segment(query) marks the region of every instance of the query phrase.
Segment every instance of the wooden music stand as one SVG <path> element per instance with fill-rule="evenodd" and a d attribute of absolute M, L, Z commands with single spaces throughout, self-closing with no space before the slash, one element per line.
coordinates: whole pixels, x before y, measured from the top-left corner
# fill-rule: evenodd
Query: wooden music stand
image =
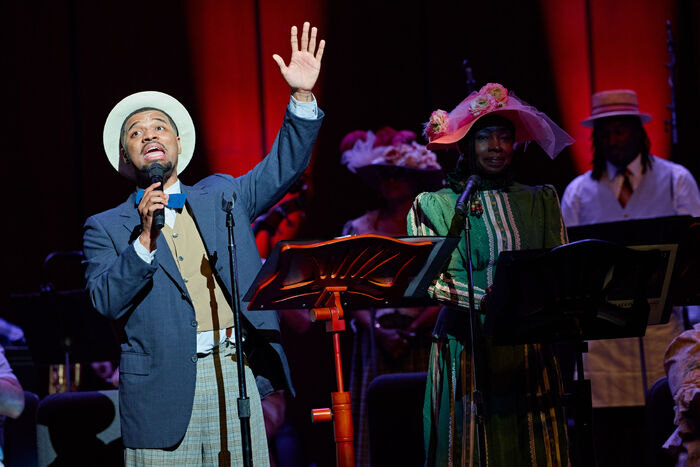
<path fill-rule="evenodd" d="M 326 321 L 326 331 L 332 333 L 337 386 L 337 391 L 331 394 L 332 408 L 312 409 L 312 422 L 334 421 L 337 466 L 355 466 L 353 443 L 353 425 L 350 393 L 344 390 L 339 333 L 345 330 L 344 309 L 395 306 L 404 306 L 425 300 L 425 292 L 428 285 L 445 263 L 459 238 L 433 237 L 408 237 L 399 239 L 374 235 L 356 235 L 318 242 L 284 241 L 276 245 L 244 299 L 250 302 L 247 309 L 310 309 L 311 321 Z"/>

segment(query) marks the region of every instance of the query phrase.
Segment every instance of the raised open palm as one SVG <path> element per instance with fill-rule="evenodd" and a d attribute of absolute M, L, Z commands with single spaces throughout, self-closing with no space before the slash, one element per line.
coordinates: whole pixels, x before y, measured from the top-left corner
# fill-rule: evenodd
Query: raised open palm
<path fill-rule="evenodd" d="M 318 77 L 321 66 L 321 61 L 325 46 L 325 40 L 321 40 L 318 44 L 318 49 L 316 50 L 317 27 L 310 28 L 309 22 L 305 22 L 303 26 L 300 45 L 297 36 L 297 26 L 291 28 L 291 42 L 292 54 L 288 65 L 285 64 L 283 59 L 278 55 L 274 53 L 273 58 L 280 68 L 282 75 L 292 89 L 292 92 L 310 93 Z"/>

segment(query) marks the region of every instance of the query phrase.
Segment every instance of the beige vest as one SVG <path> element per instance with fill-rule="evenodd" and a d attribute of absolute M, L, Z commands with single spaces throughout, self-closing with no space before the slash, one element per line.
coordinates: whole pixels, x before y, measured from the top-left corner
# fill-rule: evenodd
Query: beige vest
<path fill-rule="evenodd" d="M 178 267 L 194 306 L 198 328 L 198 332 L 227 328 L 233 326 L 233 315 L 232 310 L 221 289 L 214 275 L 200 234 L 187 206 L 176 217 L 176 223 L 173 229 L 166 225 L 162 228 L 162 232 Z"/>

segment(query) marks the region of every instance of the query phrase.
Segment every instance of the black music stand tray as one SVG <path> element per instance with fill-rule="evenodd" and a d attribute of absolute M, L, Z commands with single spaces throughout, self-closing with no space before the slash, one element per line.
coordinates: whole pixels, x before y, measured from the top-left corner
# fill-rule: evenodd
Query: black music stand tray
<path fill-rule="evenodd" d="M 426 291 L 428 286 L 449 258 L 460 238 L 442 237 L 416 237 L 394 238 L 375 235 L 356 235 L 321 242 L 301 241 L 284 241 L 277 243 L 244 298 L 249 304 L 247 309 L 309 309 L 312 321 L 326 320 L 326 331 L 332 333 L 338 391 L 332 393 L 332 409 L 313 409 L 312 420 L 316 422 L 333 420 L 337 465 L 345 467 L 354 466 L 353 429 L 350 393 L 344 390 L 339 333 L 345 330 L 344 309 L 358 308 L 410 306 L 427 302 Z"/>
<path fill-rule="evenodd" d="M 670 216 L 668 217 L 630 220 L 597 224 L 577 226 L 568 228 L 568 236 L 570 241 L 585 239 L 600 239 L 634 248 L 645 248 L 651 245 L 663 245 L 671 253 L 675 253 L 675 264 L 672 265 L 673 273 L 668 292 L 671 300 L 663 311 L 651 301 L 650 324 L 660 324 L 668 322 L 671 306 L 700 305 L 700 219 L 687 216 Z M 648 298 L 662 298 L 657 296 Z"/>
<path fill-rule="evenodd" d="M 496 345 L 510 345 L 530 343 L 554 343 L 567 342 L 576 344 L 577 352 L 578 377 L 574 384 L 574 404 L 575 438 L 573 458 L 576 466 L 593 466 L 593 446 L 591 424 L 591 396 L 590 381 L 583 379 L 583 363 L 582 354 L 587 348 L 586 340 L 644 336 L 649 315 L 649 305 L 646 299 L 648 284 L 666 271 L 668 258 L 664 251 L 651 249 L 643 251 L 635 250 L 600 240 L 583 240 L 548 250 L 526 250 L 502 252 L 499 257 L 492 291 L 488 300 L 485 327 L 486 333 Z"/>

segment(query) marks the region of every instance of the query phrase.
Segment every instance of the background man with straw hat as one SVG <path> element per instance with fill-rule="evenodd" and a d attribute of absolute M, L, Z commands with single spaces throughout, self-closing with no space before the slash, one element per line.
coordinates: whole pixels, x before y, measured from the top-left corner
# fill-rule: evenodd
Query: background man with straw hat
<path fill-rule="evenodd" d="M 574 179 L 565 190 L 562 200 L 562 214 L 567 227 L 624 220 L 682 215 L 700 216 L 700 193 L 692 175 L 684 166 L 650 155 L 650 142 L 643 125 L 651 120 L 651 115 L 639 111 L 637 95 L 633 90 L 609 90 L 593 94 L 591 115 L 581 123 L 593 129 L 593 169 Z M 585 376 L 592 381 L 593 423 L 596 459 L 599 465 L 646 465 L 646 451 L 639 448 L 639 443 L 644 440 L 644 409 L 646 388 L 643 383 L 643 375 L 639 338 L 591 341 L 584 357 Z M 663 358 L 665 349 L 674 337 L 683 331 L 681 317 L 674 311 L 668 324 L 648 327 L 641 344 L 644 349 L 646 381 L 650 385 L 664 375 Z"/>
<path fill-rule="evenodd" d="M 636 93 L 631 90 L 612 90 L 595 93 L 592 97 L 592 115 L 581 123 L 593 129 L 593 169 L 574 179 L 566 189 L 562 199 L 562 213 L 567 226 L 585 225 L 629 219 L 651 218 L 678 215 L 700 215 L 700 191 L 691 173 L 681 165 L 650 155 L 650 142 L 643 125 L 651 120 L 651 115 L 640 112 Z"/>

